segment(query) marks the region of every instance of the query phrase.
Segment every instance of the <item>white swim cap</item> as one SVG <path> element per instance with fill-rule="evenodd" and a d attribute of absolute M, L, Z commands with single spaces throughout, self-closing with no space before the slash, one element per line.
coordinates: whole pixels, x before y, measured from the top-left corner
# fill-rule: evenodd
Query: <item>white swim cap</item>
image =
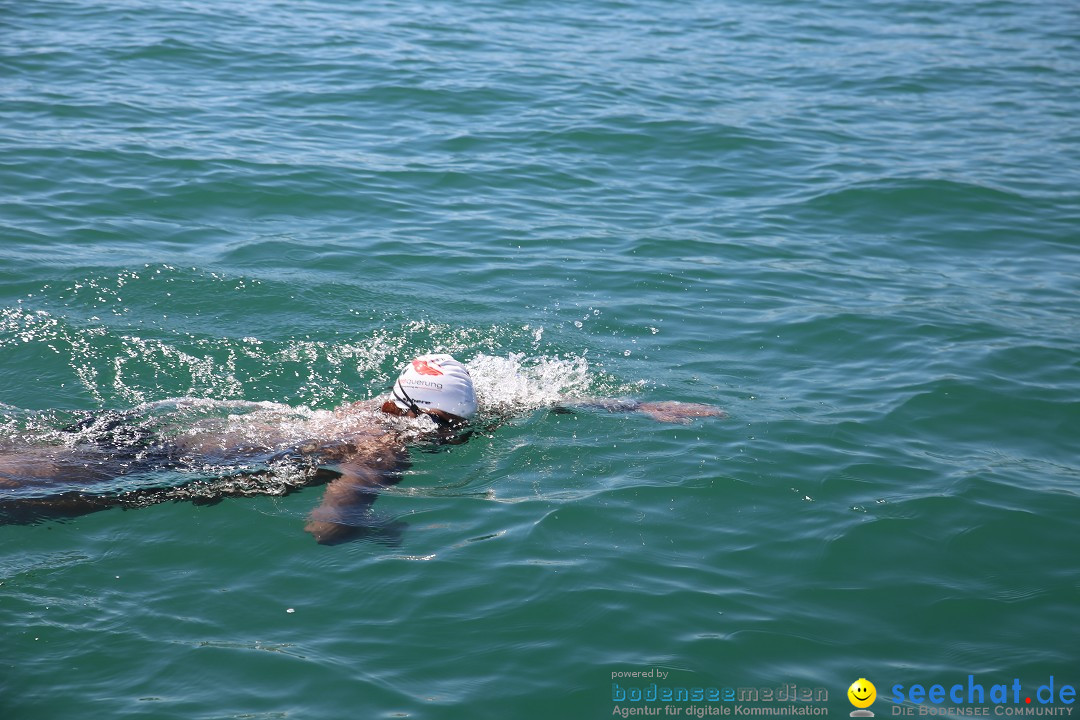
<path fill-rule="evenodd" d="M 419 356 L 406 366 L 393 386 L 392 393 L 395 404 L 404 411 L 410 410 L 414 405 L 421 410 L 437 410 L 467 419 L 472 417 L 477 409 L 477 400 L 469 372 L 463 364 L 446 354 L 430 354 Z"/>

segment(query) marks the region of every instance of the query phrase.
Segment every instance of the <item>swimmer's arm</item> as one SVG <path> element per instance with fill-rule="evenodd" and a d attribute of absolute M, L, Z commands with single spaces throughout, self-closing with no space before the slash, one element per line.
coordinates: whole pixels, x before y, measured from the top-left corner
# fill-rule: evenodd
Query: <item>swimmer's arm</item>
<path fill-rule="evenodd" d="M 556 406 L 553 410 L 566 412 L 578 408 L 605 410 L 612 413 L 621 412 L 640 412 L 660 422 L 687 424 L 694 418 L 709 417 L 727 417 L 726 413 L 719 408 L 706 404 L 671 401 L 643 402 L 626 399 L 588 399 L 568 405 Z"/>
<path fill-rule="evenodd" d="M 322 501 L 311 513 L 304 530 L 309 533 L 321 544 L 333 544 L 347 540 L 358 534 L 363 528 L 363 515 L 375 501 L 380 490 L 396 484 L 400 479 L 400 475 L 362 460 L 341 463 L 338 467 L 340 475 L 326 486 Z"/>

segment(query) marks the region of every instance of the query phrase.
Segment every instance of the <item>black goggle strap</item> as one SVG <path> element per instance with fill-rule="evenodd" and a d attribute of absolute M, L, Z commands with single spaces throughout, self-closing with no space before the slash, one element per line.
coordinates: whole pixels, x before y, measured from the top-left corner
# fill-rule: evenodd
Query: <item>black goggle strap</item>
<path fill-rule="evenodd" d="M 419 415 L 422 411 L 415 401 L 407 394 L 399 379 L 394 386 L 392 392 L 394 399 L 406 405 L 407 409 Z"/>
<path fill-rule="evenodd" d="M 399 379 L 393 387 L 392 392 L 394 399 L 406 405 L 408 409 L 413 412 L 418 416 L 425 415 L 441 427 L 448 426 L 451 424 L 449 420 L 438 415 L 426 411 L 420 407 L 406 392 Z"/>

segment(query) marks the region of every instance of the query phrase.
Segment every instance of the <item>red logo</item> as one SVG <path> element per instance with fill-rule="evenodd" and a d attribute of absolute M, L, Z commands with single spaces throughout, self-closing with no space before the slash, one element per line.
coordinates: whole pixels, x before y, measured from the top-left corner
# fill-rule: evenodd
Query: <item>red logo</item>
<path fill-rule="evenodd" d="M 438 367 L 430 365 L 426 360 L 415 360 L 411 362 L 413 367 L 417 373 L 422 375 L 439 376 L 445 374 Z"/>

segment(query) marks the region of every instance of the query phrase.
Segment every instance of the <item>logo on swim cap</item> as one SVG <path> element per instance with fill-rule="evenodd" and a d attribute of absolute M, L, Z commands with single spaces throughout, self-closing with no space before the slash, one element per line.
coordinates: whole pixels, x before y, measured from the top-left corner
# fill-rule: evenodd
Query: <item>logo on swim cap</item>
<path fill-rule="evenodd" d="M 466 367 L 447 353 L 419 356 L 406 365 L 393 387 L 392 393 L 396 404 L 403 410 L 411 410 L 414 405 L 421 410 L 437 410 L 467 419 L 476 414 L 477 402 L 471 378 Z"/>
<path fill-rule="evenodd" d="M 443 375 L 443 371 L 436 367 L 432 367 L 427 360 L 416 359 L 412 361 L 411 365 L 419 374 L 436 376 Z"/>

